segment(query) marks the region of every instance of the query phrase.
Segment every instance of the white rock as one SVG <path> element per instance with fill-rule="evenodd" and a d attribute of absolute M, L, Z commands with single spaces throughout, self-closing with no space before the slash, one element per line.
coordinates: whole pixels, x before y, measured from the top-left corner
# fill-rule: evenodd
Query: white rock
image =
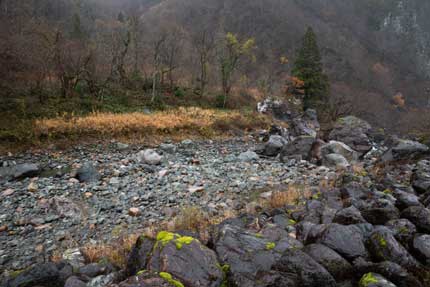
<path fill-rule="evenodd" d="M 9 189 L 4 190 L 1 194 L 2 197 L 4 197 L 12 195 L 14 192 L 14 190 L 9 188 Z"/>
<path fill-rule="evenodd" d="M 144 163 L 152 165 L 157 165 L 161 163 L 162 158 L 155 150 L 151 149 L 145 149 L 147 150 L 140 151 L 137 155 L 136 157 L 138 161 Z"/>
<path fill-rule="evenodd" d="M 248 151 L 241 153 L 238 157 L 239 160 L 243 162 L 250 162 L 258 160 L 259 158 L 258 154 L 255 153 L 255 152 L 248 150 Z"/>

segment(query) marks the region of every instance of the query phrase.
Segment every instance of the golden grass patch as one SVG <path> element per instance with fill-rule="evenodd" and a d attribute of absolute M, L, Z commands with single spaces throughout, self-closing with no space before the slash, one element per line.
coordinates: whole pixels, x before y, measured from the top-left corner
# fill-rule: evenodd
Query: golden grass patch
<path fill-rule="evenodd" d="M 281 208 L 287 205 L 296 205 L 302 200 L 310 198 L 312 195 L 311 189 L 301 186 L 293 185 L 289 185 L 285 190 L 279 191 L 274 191 L 271 196 L 268 200 L 268 205 L 272 208 Z"/>
<path fill-rule="evenodd" d="M 223 134 L 228 132 L 232 129 L 243 129 L 264 128 L 269 125 L 269 121 L 267 117 L 257 114 L 253 112 L 229 111 L 195 108 L 180 108 L 165 111 L 155 112 L 151 114 L 137 113 L 114 114 L 110 113 L 94 113 L 87 116 L 79 117 L 61 117 L 50 119 L 40 119 L 35 121 L 34 126 L 34 134 L 37 139 L 70 137 L 77 136 L 93 136 L 97 137 L 112 136 L 123 136 L 139 134 L 142 136 L 155 135 L 165 135 L 169 136 L 182 135 L 196 135 L 204 137 L 209 137 L 219 134 Z"/>
<path fill-rule="evenodd" d="M 87 263 L 93 263 L 98 262 L 101 260 L 107 260 L 114 265 L 122 268 L 126 267 L 128 257 L 139 235 L 131 234 L 133 235 L 123 235 L 118 238 L 113 240 L 112 244 L 90 244 L 85 246 L 80 249 Z"/>

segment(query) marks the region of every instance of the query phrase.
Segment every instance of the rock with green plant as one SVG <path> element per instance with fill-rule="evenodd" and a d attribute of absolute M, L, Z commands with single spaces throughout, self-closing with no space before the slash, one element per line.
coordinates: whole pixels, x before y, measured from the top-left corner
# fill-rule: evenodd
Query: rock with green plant
<path fill-rule="evenodd" d="M 369 250 L 374 258 L 380 261 L 391 261 L 396 263 L 408 270 L 415 270 L 421 267 L 421 264 L 409 253 L 407 249 L 400 244 L 395 238 L 392 233 L 388 228 L 384 227 L 377 227 L 372 233 L 369 238 L 368 243 Z"/>
<path fill-rule="evenodd" d="M 157 273 L 170 284 L 176 287 L 186 286 L 189 287 L 198 287 L 203 286 L 214 287 L 218 287 L 221 283 L 223 279 L 223 273 L 218 266 L 219 264 L 215 252 L 200 243 L 199 240 L 189 236 L 183 236 L 179 234 L 165 231 L 159 231 L 154 241 L 144 238 L 139 238 L 129 259 L 128 266 L 128 271 L 129 275 L 137 274 L 141 270 L 146 270 Z"/>

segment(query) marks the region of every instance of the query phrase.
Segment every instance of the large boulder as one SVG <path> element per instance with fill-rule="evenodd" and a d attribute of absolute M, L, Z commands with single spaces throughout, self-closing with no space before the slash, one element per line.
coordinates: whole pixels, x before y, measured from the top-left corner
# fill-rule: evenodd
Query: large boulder
<path fill-rule="evenodd" d="M 389 221 L 394 219 L 398 219 L 400 215 L 399 211 L 390 201 L 383 199 L 370 199 L 363 203 L 359 208 L 362 215 L 366 220 L 368 222 L 372 224 L 378 225 L 382 225 Z"/>
<path fill-rule="evenodd" d="M 228 282 L 233 286 L 241 287 L 266 286 L 276 286 L 276 280 L 281 276 L 274 276 L 272 268 L 287 250 L 302 248 L 303 246 L 299 241 L 289 236 L 287 232 L 279 228 L 271 228 L 258 233 L 243 228 L 243 226 L 240 222 L 228 221 L 219 226 L 214 239 L 215 249 L 219 259 L 224 266 L 229 266 L 229 271 Z"/>
<path fill-rule="evenodd" d="M 309 154 L 311 150 L 312 146 L 315 141 L 315 138 L 311 136 L 299 136 L 291 142 L 284 146 L 281 152 L 281 153 L 280 157 L 281 161 L 285 162 L 289 159 L 287 158 L 292 158 L 309 159 Z"/>
<path fill-rule="evenodd" d="M 185 286 L 192 287 L 199 287 L 203 286 L 214 287 L 218 287 L 221 283 L 223 279 L 223 273 L 217 260 L 215 252 L 208 248 L 192 237 L 162 231 L 157 234 L 157 239 L 151 250 L 149 255 L 147 245 L 141 241 L 145 239 L 137 240 L 141 247 L 136 246 L 135 255 L 132 255 L 128 267 L 129 273 L 133 273 L 139 268 L 133 268 L 133 261 L 137 262 L 142 270 L 147 270 L 151 272 L 156 272 L 160 274 L 168 274 L 172 280 L 176 280 Z M 136 254 L 145 257 L 141 259 L 136 258 Z"/>
<path fill-rule="evenodd" d="M 23 164 L 19 164 L 14 166 L 0 167 L 0 179 L 2 178 L 8 180 L 12 179 L 17 180 L 30 177 L 34 177 L 38 176 L 40 172 L 40 168 L 37 164 L 29 163 L 25 163 Z"/>
<path fill-rule="evenodd" d="M 397 219 L 391 220 L 386 223 L 386 226 L 390 229 L 394 236 L 401 244 L 405 246 L 409 246 L 410 242 L 412 242 L 412 238 L 413 239 L 416 232 L 416 228 L 414 224 L 413 224 L 408 220 L 403 218 L 401 219 Z"/>
<path fill-rule="evenodd" d="M 366 221 L 363 217 L 360 212 L 356 207 L 352 206 L 350 206 L 350 207 L 339 210 L 335 215 L 334 220 L 333 218 L 333 223 L 336 223 L 344 225 L 349 225 L 361 223 L 366 223 Z"/>
<path fill-rule="evenodd" d="M 43 264 L 38 264 L 18 274 L 18 276 L 6 283 L 6 287 L 25 287 L 29 286 L 52 287 L 59 287 L 65 285 L 60 279 L 60 271 L 57 265 L 53 263 L 45 263 Z"/>
<path fill-rule="evenodd" d="M 405 269 L 399 265 L 393 262 L 388 261 L 384 261 L 376 263 L 366 261 L 362 259 L 358 259 L 354 261 L 354 274 L 358 277 L 362 276 L 370 272 L 374 272 L 379 274 L 383 276 L 395 284 L 399 287 L 408 287 L 412 286 L 417 287 L 424 287 L 415 276 L 410 273 Z"/>
<path fill-rule="evenodd" d="M 138 273 L 138 271 L 146 269 L 148 263 L 150 258 L 155 241 L 142 235 L 137 240 L 130 253 L 127 263 L 126 273 L 129 277 Z"/>
<path fill-rule="evenodd" d="M 359 287 L 398 287 L 389 281 L 381 275 L 376 273 L 371 272 L 366 274 L 360 279 L 359 283 Z"/>
<path fill-rule="evenodd" d="M 295 136 L 310 136 L 314 138 L 316 138 L 318 133 L 320 130 L 320 124 L 319 124 L 316 110 L 312 109 L 307 109 L 302 117 L 297 117 L 292 120 L 291 123 L 292 134 Z"/>
<path fill-rule="evenodd" d="M 337 154 L 341 155 L 346 159 L 349 161 L 353 161 L 358 159 L 359 155 L 359 154 L 350 147 L 344 143 L 343 142 L 335 141 L 330 141 L 330 142 L 326 144 L 321 147 L 321 153 L 324 158 L 325 155 L 332 154 Z"/>
<path fill-rule="evenodd" d="M 331 167 L 341 170 L 343 170 L 347 169 L 350 165 L 348 161 L 345 157 L 340 154 L 337 154 L 333 153 L 331 154 L 327 154 L 323 155 L 322 159 L 322 163 L 324 166 Z"/>
<path fill-rule="evenodd" d="M 428 160 L 423 160 L 418 162 L 416 167 L 412 175 L 412 185 L 417 192 L 420 193 L 425 193 L 430 191 L 430 161 Z"/>
<path fill-rule="evenodd" d="M 402 211 L 401 216 L 402 218 L 406 218 L 410 221 L 417 227 L 418 231 L 426 233 L 430 233 L 430 210 L 421 206 L 412 206 Z"/>
<path fill-rule="evenodd" d="M 372 147 L 371 142 L 368 136 L 372 126 L 365 121 L 353 116 L 346 116 L 348 117 L 341 118 L 336 122 L 332 131 L 330 132 L 329 137 L 332 140 L 343 142 L 354 150 L 358 152 L 360 156 L 365 154 L 370 151 Z"/>
<path fill-rule="evenodd" d="M 369 249 L 372 255 L 376 260 L 383 261 L 392 261 L 409 270 L 416 270 L 420 265 L 412 255 L 396 240 L 391 231 L 387 228 L 381 226 L 375 229 L 371 235 L 368 241 Z"/>
<path fill-rule="evenodd" d="M 257 103 L 257 111 L 260 113 L 272 115 L 274 118 L 279 120 L 286 121 L 299 115 L 293 110 L 295 109 L 290 109 L 289 105 L 286 102 L 269 98 L 268 98 L 261 102 Z"/>
<path fill-rule="evenodd" d="M 364 243 L 364 239 L 363 235 L 361 231 L 357 226 L 353 225 L 347 225 L 347 226 L 333 223 L 329 225 L 319 236 L 316 241 L 319 243 L 323 244 L 332 249 L 347 259 L 352 260 L 359 257 L 367 258 L 368 254 Z"/>
<path fill-rule="evenodd" d="M 269 139 L 265 144 L 262 153 L 263 155 L 273 157 L 277 156 L 281 151 L 283 147 L 287 144 L 287 140 L 281 136 L 279 135 L 271 135 Z"/>
<path fill-rule="evenodd" d="M 400 210 L 402 210 L 412 206 L 420 206 L 422 205 L 418 196 L 412 193 L 407 192 L 400 189 L 396 189 L 393 193 L 393 195 L 396 199 L 396 204 L 395 202 L 396 207 Z"/>
<path fill-rule="evenodd" d="M 428 234 L 419 235 L 415 237 L 413 241 L 412 248 L 418 259 L 419 259 L 425 264 L 430 267 L 430 235 Z"/>
<path fill-rule="evenodd" d="M 300 250 L 286 250 L 281 258 L 275 264 L 273 269 L 279 272 L 283 276 L 277 280 L 276 285 L 270 285 L 273 286 L 298 286 L 317 287 L 323 286 L 327 287 L 336 287 L 336 282 L 332 275 L 327 270 L 311 257 L 307 254 Z"/>
<path fill-rule="evenodd" d="M 352 265 L 336 252 L 322 244 L 310 244 L 302 250 L 309 255 L 329 272 L 334 278 L 338 279 L 342 279 L 349 278 L 352 272 Z"/>
<path fill-rule="evenodd" d="M 400 139 L 397 139 L 393 146 L 384 154 L 381 158 L 383 162 L 387 162 L 403 160 L 407 160 L 416 159 L 421 157 L 429 152 L 429 147 L 416 141 Z"/>

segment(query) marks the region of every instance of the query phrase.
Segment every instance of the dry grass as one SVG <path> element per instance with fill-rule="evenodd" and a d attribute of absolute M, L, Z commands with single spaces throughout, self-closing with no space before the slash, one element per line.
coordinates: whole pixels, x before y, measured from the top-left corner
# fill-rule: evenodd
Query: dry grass
<path fill-rule="evenodd" d="M 87 245 L 80 249 L 87 263 L 91 263 L 98 262 L 101 260 L 107 260 L 111 263 L 118 267 L 125 268 L 126 266 L 128 256 L 136 241 L 139 235 L 123 235 L 116 239 L 110 244 L 105 244 Z"/>
<path fill-rule="evenodd" d="M 174 221 L 173 230 L 184 230 L 197 232 L 199 231 L 206 230 L 209 226 L 218 224 L 227 219 L 235 216 L 234 212 L 230 210 L 225 210 L 217 216 L 210 216 L 207 212 L 203 211 L 200 207 L 193 206 L 183 208 L 179 214 L 175 217 Z"/>
<path fill-rule="evenodd" d="M 289 185 L 286 190 L 280 191 L 274 191 L 271 196 L 268 200 L 268 205 L 272 208 L 281 208 L 285 206 L 291 204 L 291 205 L 298 204 L 302 200 L 306 198 L 310 198 L 312 196 L 312 192 L 308 188 L 301 186 L 293 185 Z"/>
<path fill-rule="evenodd" d="M 204 137 L 210 137 L 219 134 L 224 134 L 232 130 L 237 129 L 245 130 L 256 128 L 264 128 L 269 125 L 269 121 L 267 117 L 250 112 L 230 111 L 225 111 L 195 108 L 177 108 L 179 109 L 157 112 L 152 114 L 136 113 L 119 114 L 101 113 L 96 113 L 83 117 L 67 117 L 67 116 L 51 119 L 44 119 L 36 120 L 34 124 L 34 132 L 36 139 L 54 138 L 61 138 L 77 136 L 91 136 L 95 137 L 116 136 L 125 136 L 138 135 L 142 136 L 155 135 L 165 135 L 169 136 L 182 135 L 196 135 Z"/>

